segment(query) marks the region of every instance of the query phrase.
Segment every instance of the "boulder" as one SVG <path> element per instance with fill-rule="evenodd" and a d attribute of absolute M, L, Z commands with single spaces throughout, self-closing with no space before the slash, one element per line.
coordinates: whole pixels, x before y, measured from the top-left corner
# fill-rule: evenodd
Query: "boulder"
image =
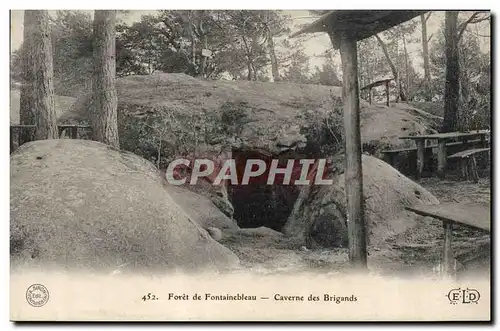
<path fill-rule="evenodd" d="M 229 229 L 237 229 L 239 228 L 235 221 L 229 218 L 206 197 L 182 187 L 171 185 L 166 185 L 165 187 L 171 197 L 189 216 L 193 220 L 204 229 L 207 229 L 211 227 L 218 228 L 222 230 Z"/>
<path fill-rule="evenodd" d="M 160 174 L 150 162 L 131 153 L 118 150 L 94 141 L 61 139 L 37 141 L 24 144 L 11 155 L 10 165 L 11 169 L 11 220 L 10 225 L 11 261 L 13 265 L 30 267 L 77 268 L 85 270 L 114 270 L 118 267 L 135 271 L 200 270 L 219 270 L 233 267 L 238 264 L 238 258 L 229 250 L 212 239 L 172 198 L 162 183 Z"/>
<path fill-rule="evenodd" d="M 327 149 L 326 154 L 333 154 L 341 150 L 341 144 L 331 137 L 329 131 L 339 139 L 343 124 L 341 105 L 341 87 L 281 82 L 202 80 L 183 74 L 159 73 L 146 76 L 130 76 L 118 78 L 116 82 L 118 97 L 118 121 L 121 149 L 130 151 L 155 163 L 164 170 L 172 160 L 179 158 L 206 158 L 219 161 L 230 158 L 235 159 L 244 154 L 268 159 L 281 158 L 308 158 L 322 148 Z M 207 197 L 229 218 L 235 218 L 240 226 L 267 226 L 279 231 L 287 219 L 298 193 L 292 190 L 264 191 L 259 188 L 237 187 L 228 193 L 223 186 L 202 183 L 196 186 L 186 184 L 186 188 Z M 434 133 L 438 121 L 437 117 L 405 104 L 395 102 L 389 107 L 377 104 L 370 105 L 362 100 L 360 113 L 362 146 L 364 152 L 382 158 L 382 149 L 404 147 L 412 143 L 398 138 L 402 135 Z M 90 94 L 82 93 L 69 112 L 58 118 L 61 123 L 87 123 L 88 113 L 92 106 Z M 405 174 L 413 169 L 406 154 L 395 161 L 403 167 L 406 163 Z"/>
<path fill-rule="evenodd" d="M 173 157 L 184 152 L 204 151 L 216 155 L 229 149 L 244 149 L 259 150 L 276 155 L 284 151 L 304 147 L 307 141 L 304 129 L 328 117 L 333 108 L 341 104 L 341 87 L 306 84 L 244 81 L 202 80 L 184 74 L 172 73 L 157 73 L 147 76 L 127 76 L 116 80 L 121 148 L 144 155 L 157 155 L 158 140 L 162 140 L 162 156 Z M 434 132 L 440 118 L 405 104 L 396 103 L 389 106 L 371 104 L 361 100 L 361 131 L 362 141 L 371 154 L 388 146 L 397 147 L 408 143 L 397 138 L 401 135 Z M 92 103 L 89 93 L 83 93 L 67 113 L 59 118 L 60 123 L 85 123 Z M 342 122 L 341 111 L 335 121 Z"/>
<path fill-rule="evenodd" d="M 367 233 L 367 240 L 370 245 L 376 245 L 393 235 L 401 233 L 415 225 L 418 216 L 404 209 L 405 206 L 419 203 L 434 204 L 439 202 L 430 192 L 411 180 L 383 161 L 368 155 L 362 155 L 363 175 L 363 186 L 365 206 L 365 218 Z M 309 248 L 322 247 L 345 247 L 347 243 L 347 213 L 346 206 L 344 166 L 344 155 L 340 154 L 332 158 L 332 172 L 328 175 L 333 181 L 333 185 L 304 186 L 284 227 L 284 233 L 297 239 L 299 243 L 305 243 Z"/>

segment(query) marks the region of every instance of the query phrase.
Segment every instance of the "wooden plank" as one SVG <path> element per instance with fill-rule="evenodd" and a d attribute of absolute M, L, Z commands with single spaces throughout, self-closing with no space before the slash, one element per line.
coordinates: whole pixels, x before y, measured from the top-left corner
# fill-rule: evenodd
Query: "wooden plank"
<path fill-rule="evenodd" d="M 11 124 L 10 127 L 13 128 L 36 128 L 36 125 L 28 125 L 14 124 L 16 125 Z"/>
<path fill-rule="evenodd" d="M 384 79 L 368 84 L 360 89 L 361 90 L 371 89 L 369 90 L 373 89 L 372 88 L 380 86 L 385 85 L 389 82 L 393 80 L 393 78 L 386 78 L 388 79 Z"/>
<path fill-rule="evenodd" d="M 70 128 L 80 128 L 84 129 L 91 128 L 90 125 L 80 125 L 68 124 L 64 124 L 62 125 L 58 125 L 59 128 L 67 129 Z"/>
<path fill-rule="evenodd" d="M 438 142 L 437 159 L 438 163 L 437 168 L 437 174 L 439 178 L 444 179 L 445 177 L 445 173 L 447 164 L 446 159 L 447 161 L 446 154 L 446 141 L 444 140 L 439 140 Z"/>
<path fill-rule="evenodd" d="M 91 126 L 89 125 L 85 125 L 67 124 L 61 124 L 63 125 L 58 125 L 58 127 L 63 129 L 76 127 L 77 128 L 91 128 Z M 36 125 L 27 125 L 15 124 L 11 124 L 10 127 L 13 128 L 36 128 Z"/>
<path fill-rule="evenodd" d="M 415 151 L 418 149 L 415 147 L 407 147 L 409 148 L 404 148 L 388 150 L 382 150 L 381 152 L 386 154 L 393 153 L 397 153 L 411 151 Z M 460 142 L 450 142 L 446 143 L 447 148 L 448 147 L 453 146 L 464 145 L 462 141 L 458 141 Z M 427 150 L 437 148 L 438 146 L 437 144 L 434 144 L 425 146 L 426 151 Z M 465 145 L 469 145 L 474 143 L 476 142 L 480 142 L 480 140 L 468 140 L 466 144 Z M 418 141 L 419 139 L 415 140 Z"/>
<path fill-rule="evenodd" d="M 415 147 L 409 147 L 411 148 L 406 148 L 390 150 L 385 150 L 381 151 L 382 153 L 389 154 L 394 154 L 402 152 L 412 151 L 416 151 L 418 149 Z"/>
<path fill-rule="evenodd" d="M 456 154 L 451 155 L 448 157 L 449 159 L 456 158 L 466 158 L 472 155 L 474 155 L 476 154 L 490 151 L 490 148 L 480 148 L 476 149 L 470 149 L 455 153 Z"/>
<path fill-rule="evenodd" d="M 356 268 L 367 269 L 366 235 L 365 229 L 362 166 L 360 123 L 360 115 L 359 94 L 357 60 L 357 49 L 356 40 L 351 38 L 347 35 L 343 35 L 341 39 L 341 45 L 340 50 L 343 73 L 344 120 L 345 136 L 345 183 L 347 200 L 348 224 L 349 254 L 350 263 Z"/>
<path fill-rule="evenodd" d="M 490 231 L 491 214 L 490 203 L 440 203 L 442 204 L 426 205 L 417 205 L 405 207 L 408 210 L 424 216 L 428 216 L 445 221 L 449 221 L 453 222 L 488 231 Z"/>
<path fill-rule="evenodd" d="M 487 130 L 479 130 L 476 132 L 477 131 L 467 132 L 456 132 L 440 133 L 427 135 L 409 136 L 402 136 L 398 138 L 401 139 L 409 139 L 413 140 L 422 139 L 452 139 L 466 137 L 474 137 L 474 136 L 478 137 L 487 135 L 489 131 Z"/>
<path fill-rule="evenodd" d="M 451 243 L 452 245 L 452 222 L 448 221 L 443 221 L 444 237 L 443 249 L 442 256 L 442 262 L 441 264 L 442 270 L 441 270 L 444 275 L 451 275 L 453 269 L 452 265 L 454 258 Z"/>
<path fill-rule="evenodd" d="M 341 36 L 345 33 L 349 33 L 352 39 L 357 40 L 362 40 L 418 16 L 427 11 L 395 10 L 337 10 L 328 12 L 316 21 L 304 27 L 290 36 L 292 38 L 304 33 L 330 32 L 335 34 L 332 41 L 334 49 L 339 49 L 341 42 Z"/>

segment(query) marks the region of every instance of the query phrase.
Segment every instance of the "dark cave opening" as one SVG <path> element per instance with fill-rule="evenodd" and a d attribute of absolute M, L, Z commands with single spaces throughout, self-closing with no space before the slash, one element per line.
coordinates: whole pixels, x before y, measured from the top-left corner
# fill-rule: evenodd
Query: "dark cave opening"
<path fill-rule="evenodd" d="M 284 169 L 289 159 L 297 159 L 297 156 L 292 153 L 285 153 L 278 156 L 274 156 L 263 151 L 249 150 L 233 150 L 232 155 L 235 161 L 238 175 L 238 185 L 228 185 L 228 192 L 229 198 L 234 208 L 234 218 L 241 228 L 256 228 L 262 226 L 270 228 L 277 231 L 281 231 L 293 209 L 294 205 L 299 193 L 299 188 L 293 185 L 286 185 L 280 184 L 281 175 L 276 175 L 276 184 L 267 184 L 268 172 L 269 167 L 273 158 L 279 159 L 279 167 Z M 248 185 L 242 185 L 241 183 L 246 163 L 250 159 L 258 159 L 264 161 L 267 165 L 265 173 L 256 178 L 251 178 Z"/>

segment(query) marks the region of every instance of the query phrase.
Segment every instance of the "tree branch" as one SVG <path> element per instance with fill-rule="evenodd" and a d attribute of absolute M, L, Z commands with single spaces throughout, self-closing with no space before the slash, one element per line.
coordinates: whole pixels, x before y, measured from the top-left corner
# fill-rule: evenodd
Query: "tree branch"
<path fill-rule="evenodd" d="M 425 21 L 426 23 L 432 14 L 432 12 L 429 12 L 425 18 Z"/>
<path fill-rule="evenodd" d="M 465 30 L 469 24 L 475 24 L 489 19 L 491 15 L 487 15 L 482 17 L 478 17 L 479 13 L 480 14 L 484 12 L 474 12 L 465 22 L 459 25 L 458 29 L 459 31 L 458 36 L 458 40 L 460 40 Z"/>

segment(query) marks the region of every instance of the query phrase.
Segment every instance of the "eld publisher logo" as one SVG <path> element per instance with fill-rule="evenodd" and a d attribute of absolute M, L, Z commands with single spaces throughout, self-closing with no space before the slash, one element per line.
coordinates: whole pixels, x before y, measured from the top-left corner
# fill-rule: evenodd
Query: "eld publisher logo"
<path fill-rule="evenodd" d="M 480 298 L 480 293 L 475 289 L 465 288 L 467 289 L 456 288 L 458 289 L 453 289 L 449 291 L 447 295 L 446 295 L 450 301 L 451 304 L 455 305 L 459 303 L 464 304 L 469 304 L 473 303 L 477 304 Z"/>

